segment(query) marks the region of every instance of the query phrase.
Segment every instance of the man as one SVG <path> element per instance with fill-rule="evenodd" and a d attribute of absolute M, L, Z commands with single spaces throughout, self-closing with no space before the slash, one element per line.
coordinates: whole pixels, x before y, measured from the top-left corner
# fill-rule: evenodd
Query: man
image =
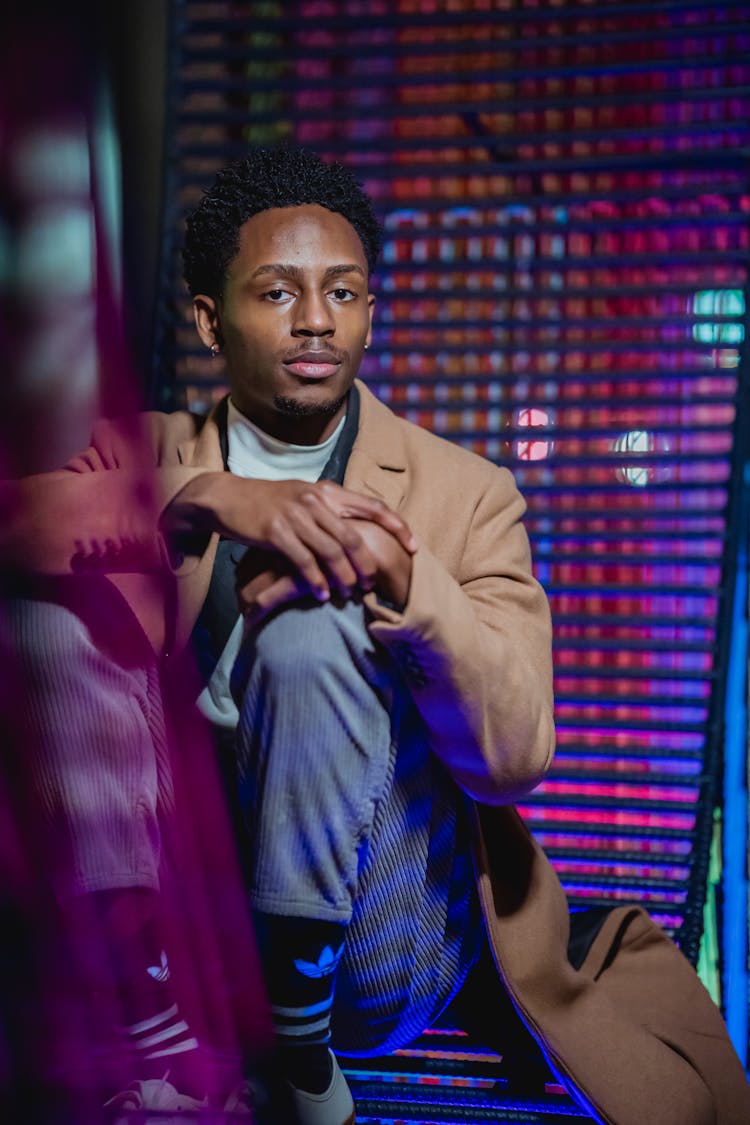
<path fill-rule="evenodd" d="M 637 907 L 596 917 L 570 946 L 566 900 L 550 867 L 509 804 L 543 777 L 553 751 L 549 612 L 531 572 L 522 501 L 508 472 L 398 419 L 355 378 L 370 339 L 375 302 L 367 283 L 378 252 L 378 231 L 368 199 L 344 169 L 297 150 L 260 151 L 221 172 L 189 221 L 184 264 L 200 340 L 225 363 L 231 395 L 203 422 L 183 413 L 99 425 L 90 448 L 60 473 L 10 488 L 4 555 L 37 574 L 102 573 L 126 600 L 169 680 L 192 636 L 205 677 L 198 704 L 235 754 L 242 855 L 281 1065 L 296 1114 L 303 1125 L 343 1125 L 354 1121 L 354 1104 L 330 1046 L 343 1055 L 385 1053 L 407 1043 L 486 970 L 489 947 L 499 976 L 497 1045 L 508 1030 L 507 997 L 573 1095 L 600 1120 L 620 1124 L 745 1121 L 750 1105 L 747 1084 L 717 1012 L 679 952 Z M 171 1006 L 132 1023 L 135 1038 L 163 1017 L 161 1034 L 194 1059 L 198 1041 L 169 1025 Z M 189 1064 L 172 1072 L 166 1109 L 199 1104 Z M 148 1108 L 155 1078 L 147 1077 L 119 1099 L 124 1108 Z M 158 861 L 153 860 L 145 890 L 158 890 Z M 237 621 L 232 589 L 235 581 L 245 621 Z M 108 890 L 102 872 L 87 887 Z M 122 891 L 142 890 L 134 873 Z"/>

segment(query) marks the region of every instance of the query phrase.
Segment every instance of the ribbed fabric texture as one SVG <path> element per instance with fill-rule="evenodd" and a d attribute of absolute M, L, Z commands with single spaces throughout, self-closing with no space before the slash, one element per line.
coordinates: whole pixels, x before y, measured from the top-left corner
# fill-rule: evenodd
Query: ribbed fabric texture
<path fill-rule="evenodd" d="M 382 802 L 378 806 L 371 844 L 338 976 L 332 1021 L 334 1049 L 341 1054 L 386 1054 L 404 1046 L 430 1026 L 460 988 L 479 954 L 484 934 L 468 845 L 468 831 L 463 798 L 438 762 L 426 752 L 420 720 L 408 701 L 400 718 L 399 754 L 392 765 Z"/>
<path fill-rule="evenodd" d="M 49 861 L 55 861 L 51 876 L 59 896 L 130 887 L 158 888 L 161 845 L 156 806 L 169 810 L 173 805 L 172 782 L 156 661 L 125 667 L 96 643 L 87 625 L 69 609 L 53 602 L 27 600 L 8 603 L 7 614 L 10 637 L 25 680 L 25 694 L 18 704 L 33 753 L 29 755 L 28 767 L 32 772 L 44 829 L 49 835 Z"/>
<path fill-rule="evenodd" d="M 369 640 L 362 607 L 348 602 L 345 606 L 291 607 L 267 622 L 243 651 L 233 682 L 240 706 L 239 759 L 242 802 L 249 833 L 248 850 L 252 862 L 251 899 L 256 912 L 341 922 L 349 926 L 335 991 L 333 1014 L 333 1047 L 343 1053 L 375 1053 L 401 1046 L 420 1033 L 457 991 L 478 951 L 482 930 L 475 892 L 461 795 L 429 751 L 421 721 L 392 661 Z"/>
<path fill-rule="evenodd" d="M 263 625 L 252 643 L 245 646 L 233 678 L 233 687 L 241 693 L 238 759 L 241 800 L 248 828 L 251 863 L 250 898 L 254 910 L 265 914 L 306 917 L 348 924 L 357 891 L 362 854 L 371 831 L 376 801 L 382 791 L 391 751 L 390 716 L 378 693 L 392 675 L 382 654 L 374 653 L 365 635 L 362 607 L 349 603 L 341 608 L 292 606 Z"/>

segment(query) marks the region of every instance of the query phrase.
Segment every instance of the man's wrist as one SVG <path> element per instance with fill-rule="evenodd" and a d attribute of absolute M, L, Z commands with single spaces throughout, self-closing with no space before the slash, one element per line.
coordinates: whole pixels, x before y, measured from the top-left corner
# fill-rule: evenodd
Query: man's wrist
<path fill-rule="evenodd" d="M 168 534 L 221 531 L 227 523 L 223 512 L 231 496 L 232 474 L 223 472 L 204 472 L 187 483 L 173 499 L 164 511 L 161 521 L 161 530 Z"/>

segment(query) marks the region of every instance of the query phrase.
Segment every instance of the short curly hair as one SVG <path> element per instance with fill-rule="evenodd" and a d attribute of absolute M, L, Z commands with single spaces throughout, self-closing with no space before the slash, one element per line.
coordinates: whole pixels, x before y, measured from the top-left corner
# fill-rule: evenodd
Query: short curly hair
<path fill-rule="evenodd" d="M 187 220 L 183 256 L 183 276 L 192 295 L 202 293 L 217 299 L 221 297 L 228 267 L 239 250 L 240 227 L 251 217 L 266 210 L 308 204 L 317 204 L 341 215 L 351 223 L 361 240 L 369 270 L 373 269 L 382 244 L 382 234 L 369 197 L 348 169 L 338 163 L 329 163 L 307 149 L 291 147 L 259 148 L 219 171 L 213 183 Z"/>

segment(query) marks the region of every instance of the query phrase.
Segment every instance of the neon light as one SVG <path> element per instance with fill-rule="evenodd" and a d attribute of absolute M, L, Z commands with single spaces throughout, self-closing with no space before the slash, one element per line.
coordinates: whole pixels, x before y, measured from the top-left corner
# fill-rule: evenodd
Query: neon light
<path fill-rule="evenodd" d="M 601 877 L 644 879 L 654 878 L 669 879 L 677 882 L 686 880 L 690 870 L 685 866 L 671 866 L 664 864 L 649 864 L 619 861 L 615 862 L 577 859 L 571 859 L 564 857 L 555 857 L 554 864 L 559 875 L 562 871 L 567 875 L 588 875 Z"/>
<path fill-rule="evenodd" d="M 653 437 L 648 431 L 638 430 L 623 434 L 614 441 L 613 447 L 616 452 L 621 453 L 647 454 L 653 451 L 654 445 Z M 616 474 L 619 479 L 637 487 L 645 487 L 652 477 L 652 468 L 645 466 L 626 465 L 618 467 Z"/>
<path fill-rule="evenodd" d="M 594 781 L 597 771 L 620 772 L 631 774 L 665 774 L 689 777 L 698 777 L 702 768 L 700 761 L 688 758 L 684 760 L 659 758 L 626 758 L 598 753 L 587 755 L 576 755 L 560 751 L 555 757 L 554 772 L 571 772 L 579 770 L 585 771 Z"/>
<path fill-rule="evenodd" d="M 643 903 L 654 901 L 664 903 L 673 903 L 677 905 L 684 905 L 687 892 L 687 888 L 675 891 L 665 888 L 653 889 L 641 886 L 635 887 L 631 886 L 623 887 L 603 881 L 595 885 L 576 884 L 562 878 L 560 878 L 567 893 L 583 898 L 593 898 L 600 899 L 604 896 L 608 899 L 631 902 L 636 901 Z"/>
<path fill-rule="evenodd" d="M 736 323 L 726 322 L 700 323 L 693 325 L 693 338 L 702 343 L 729 345 L 738 345 L 744 341 L 744 328 L 742 321 L 745 311 L 744 293 L 739 289 L 712 289 L 697 291 L 692 300 L 692 311 L 697 317 L 709 318 L 713 315 L 736 317 Z"/>
<path fill-rule="evenodd" d="M 546 459 L 553 451 L 553 443 L 548 440 L 538 440 L 520 439 L 515 442 L 514 453 L 519 460 L 536 461 Z M 521 428 L 547 427 L 552 423 L 548 411 L 535 407 L 527 407 L 518 411 L 516 417 L 516 427 Z"/>
<path fill-rule="evenodd" d="M 579 795 L 589 797 L 597 796 L 607 798 L 621 799 L 625 801 L 634 799 L 666 802 L 693 803 L 697 796 L 697 789 L 692 787 L 679 787 L 655 785 L 640 783 L 629 784 L 625 783 L 604 783 L 582 779 L 578 781 L 557 781 L 553 779 L 545 780 L 538 788 L 537 793 L 567 795 Z"/>
<path fill-rule="evenodd" d="M 615 825 L 621 827 L 665 828 L 682 830 L 688 833 L 694 831 L 695 817 L 680 813 L 639 811 L 612 809 L 593 810 L 580 808 L 563 808 L 520 805 L 517 807 L 523 816 L 533 821 L 571 822 L 581 824 Z"/>
<path fill-rule="evenodd" d="M 724 905 L 723 953 L 724 957 L 723 996 L 728 1030 L 740 1059 L 747 1065 L 748 1053 L 748 917 L 747 913 L 748 893 L 747 851 L 748 835 L 747 748 L 748 716 L 746 694 L 748 647 L 748 622 L 746 614 L 748 583 L 748 508 L 750 504 L 750 467 L 745 467 L 743 510 L 733 604 L 730 653 L 725 706 L 724 788 L 723 792 L 724 820 L 723 847 L 725 868 L 723 881 Z"/>
<path fill-rule="evenodd" d="M 534 834 L 538 841 L 545 849 L 584 848 L 595 855 L 597 851 L 620 852 L 638 852 L 644 855 L 655 854 L 673 857 L 688 857 L 692 851 L 692 842 L 687 839 L 676 839 L 657 837 L 631 837 L 605 836 L 592 834 L 557 832 L 537 828 Z"/>

